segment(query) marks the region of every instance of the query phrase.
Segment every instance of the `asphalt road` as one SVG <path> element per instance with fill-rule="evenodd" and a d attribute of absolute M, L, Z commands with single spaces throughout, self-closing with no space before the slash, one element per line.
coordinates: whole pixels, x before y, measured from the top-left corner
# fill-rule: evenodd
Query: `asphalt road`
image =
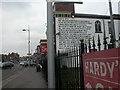
<path fill-rule="evenodd" d="M 6 79 L 11 76 L 17 72 L 22 70 L 23 69 L 27 67 L 23 67 L 18 64 L 14 64 L 14 68 L 13 66 L 10 70 L 10 68 L 4 69 L 2 69 L 2 80 Z"/>
<path fill-rule="evenodd" d="M 2 84 L 3 88 L 47 88 L 47 84 L 42 73 L 43 72 L 36 72 L 36 68 L 34 67 L 27 67 L 17 73 L 13 75 L 7 79 L 4 80 Z"/>
<path fill-rule="evenodd" d="M 14 64 L 14 68 L 13 66 L 10 70 L 10 68 L 6 69 L 1 69 L 0 67 L 0 90 L 2 86 L 2 80 L 3 82 L 6 78 L 7 79 L 15 74 L 20 71 L 24 70 L 26 67 L 23 67 L 19 65 L 19 62 L 18 64 Z"/>
<path fill-rule="evenodd" d="M 2 69 L 0 69 L 0 81 L 2 81 Z"/>

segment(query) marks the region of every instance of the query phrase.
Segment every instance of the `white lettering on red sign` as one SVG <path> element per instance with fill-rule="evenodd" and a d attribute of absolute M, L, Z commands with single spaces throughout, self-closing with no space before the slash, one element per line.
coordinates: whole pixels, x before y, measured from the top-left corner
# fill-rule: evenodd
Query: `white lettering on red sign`
<path fill-rule="evenodd" d="M 100 83 L 97 83 L 95 89 L 95 90 L 99 90 L 101 88 L 103 90 L 104 90 L 104 86 Z M 86 85 L 86 86 L 88 89 L 89 90 L 91 89 L 89 88 L 92 88 L 91 84 L 88 82 Z M 108 90 L 112 90 L 112 87 L 108 86 Z"/>
<path fill-rule="evenodd" d="M 96 62 L 90 62 L 86 61 L 85 64 L 85 72 L 88 73 L 95 75 L 101 76 L 105 77 L 108 73 L 111 79 L 112 77 L 113 79 L 113 73 L 115 66 L 120 66 L 118 64 L 118 60 L 114 61 L 116 62 L 98 62 L 100 63 Z"/>

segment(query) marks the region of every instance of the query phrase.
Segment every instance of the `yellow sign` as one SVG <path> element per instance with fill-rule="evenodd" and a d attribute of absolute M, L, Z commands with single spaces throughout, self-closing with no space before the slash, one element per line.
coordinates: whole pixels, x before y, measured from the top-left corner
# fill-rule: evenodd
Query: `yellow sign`
<path fill-rule="evenodd" d="M 26 54 L 29 55 L 33 55 L 30 53 Z"/>

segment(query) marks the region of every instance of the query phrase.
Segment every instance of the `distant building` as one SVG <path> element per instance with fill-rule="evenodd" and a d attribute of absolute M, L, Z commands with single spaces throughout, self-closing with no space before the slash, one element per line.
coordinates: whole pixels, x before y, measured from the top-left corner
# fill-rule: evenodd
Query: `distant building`
<path fill-rule="evenodd" d="M 41 59 L 45 58 L 47 54 L 47 48 L 48 50 L 47 45 L 47 39 L 41 39 L 40 42 L 40 53 Z"/>
<path fill-rule="evenodd" d="M 10 57 L 9 56 L 5 54 L 1 54 L 0 57 L 1 61 L 3 62 L 10 61 Z"/>
<path fill-rule="evenodd" d="M 75 3 L 66 3 L 60 2 L 62 3 L 58 2 L 60 3 L 55 3 L 54 6 L 54 13 L 56 17 L 73 17 L 71 16 L 75 13 L 74 4 Z"/>
<path fill-rule="evenodd" d="M 0 62 L 2 62 L 2 54 L 0 54 Z"/>
<path fill-rule="evenodd" d="M 47 58 L 47 39 L 41 39 L 40 42 L 39 46 L 38 44 L 36 50 L 32 57 L 33 57 L 35 61 L 37 64 L 40 63 L 41 63 L 41 61 Z"/>
<path fill-rule="evenodd" d="M 11 52 L 13 53 L 9 53 L 8 56 L 10 59 L 10 61 L 16 62 L 14 61 L 19 61 L 19 54 L 17 53 Z"/>

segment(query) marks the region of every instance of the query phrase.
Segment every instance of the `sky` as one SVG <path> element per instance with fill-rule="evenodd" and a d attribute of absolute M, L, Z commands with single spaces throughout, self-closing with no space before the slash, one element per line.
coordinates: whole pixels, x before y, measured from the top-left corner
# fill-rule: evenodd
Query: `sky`
<path fill-rule="evenodd" d="M 20 56 L 24 56 L 27 55 L 28 49 L 28 35 L 27 37 L 28 32 L 23 32 L 22 29 L 28 29 L 28 25 L 30 27 L 31 37 L 31 52 L 34 53 L 36 48 L 39 43 L 40 39 L 46 39 L 46 35 L 47 15 L 47 9 L 46 0 L 2 0 L 0 3 L 0 42 L 1 40 L 0 47 L 0 53 L 7 54 L 13 52 L 20 54 Z M 76 4 L 75 7 L 75 11 L 76 13 L 93 14 L 105 15 L 109 15 L 109 11 L 108 0 L 100 0 L 102 1 L 96 0 L 82 0 L 83 2 L 83 4 Z M 119 13 L 118 12 L 118 1 L 120 1 L 120 0 L 114 0 L 113 2 L 112 0 L 113 12 L 115 14 Z"/>

